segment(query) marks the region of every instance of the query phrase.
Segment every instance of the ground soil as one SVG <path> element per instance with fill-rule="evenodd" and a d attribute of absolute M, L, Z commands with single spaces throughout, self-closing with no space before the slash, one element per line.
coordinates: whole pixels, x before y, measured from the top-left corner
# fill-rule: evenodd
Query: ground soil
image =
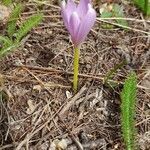
<path fill-rule="evenodd" d="M 150 37 L 148 34 L 150 27 L 150 21 L 146 20 L 138 9 L 130 3 L 117 0 L 113 2 L 120 4 L 124 9 L 125 14 L 127 18 L 135 18 L 128 22 L 130 29 L 126 30 L 117 26 L 109 29 L 103 28 L 105 23 L 102 20 L 97 22 L 89 34 L 86 40 L 81 46 L 80 55 L 79 85 L 77 94 L 72 91 L 73 65 L 73 47 L 68 33 L 63 24 L 60 14 L 60 10 L 58 2 L 54 0 L 41 4 L 31 1 L 26 1 L 24 11 L 20 17 L 21 21 L 33 14 L 37 13 L 39 10 L 43 12 L 44 16 L 42 23 L 31 31 L 23 41 L 23 45 L 0 60 L 0 77 L 1 91 L 4 95 L 0 100 L 0 149 L 13 150 L 53 150 L 56 145 L 58 150 L 61 145 L 67 144 L 67 150 L 85 149 L 88 150 L 100 149 L 109 150 L 125 150 L 121 135 L 120 118 L 120 92 L 122 91 L 123 83 L 128 74 L 133 70 L 136 72 L 138 79 L 138 86 L 136 112 L 136 122 L 137 134 L 136 139 L 138 147 L 142 150 L 146 150 L 150 149 Z M 108 72 L 123 61 L 127 62 L 118 69 L 108 83 L 103 83 Z M 93 2 L 97 12 L 97 17 L 100 18 L 99 10 L 103 3 L 110 3 L 105 0 L 101 2 Z M 0 25 L 0 32 L 4 35 L 6 22 Z M 113 20 L 106 20 L 111 23 Z"/>

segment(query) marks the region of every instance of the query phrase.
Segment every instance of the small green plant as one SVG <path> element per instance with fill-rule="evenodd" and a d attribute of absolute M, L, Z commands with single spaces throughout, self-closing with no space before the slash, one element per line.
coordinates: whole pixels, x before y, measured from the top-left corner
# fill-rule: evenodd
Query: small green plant
<path fill-rule="evenodd" d="M 2 0 L 2 4 L 3 4 L 7 6 L 11 4 L 12 4 L 12 0 Z"/>
<path fill-rule="evenodd" d="M 10 15 L 8 22 L 7 31 L 9 37 L 12 38 L 14 34 L 16 31 L 16 27 L 17 21 L 19 17 L 19 15 L 20 15 L 23 8 L 24 7 L 20 4 L 18 4 L 14 9 Z"/>
<path fill-rule="evenodd" d="M 110 81 L 116 74 L 118 70 L 119 69 L 123 67 L 125 65 L 126 65 L 127 62 L 124 60 L 118 64 L 115 65 L 114 68 L 110 69 L 110 70 L 106 75 L 104 79 L 104 84 L 107 86 L 113 87 L 117 86 L 117 83 L 114 83 L 112 79 L 112 81 Z"/>
<path fill-rule="evenodd" d="M 116 4 L 112 3 L 114 4 L 105 5 L 100 9 L 101 17 L 102 18 L 125 18 L 125 15 L 123 7 L 120 5 Z M 115 23 L 117 23 L 123 26 L 128 26 L 128 22 L 126 20 L 118 19 L 114 19 Z M 113 25 L 108 24 L 104 24 L 103 27 L 106 28 L 113 28 Z"/>
<path fill-rule="evenodd" d="M 136 5 L 141 9 L 146 16 L 150 16 L 150 1 L 148 0 L 133 0 L 135 4 Z"/>
<path fill-rule="evenodd" d="M 122 131 L 123 137 L 125 144 L 127 150 L 134 150 L 135 148 L 135 135 L 136 131 L 135 126 L 135 113 L 136 97 L 136 93 L 137 87 L 136 89 L 137 82 L 136 75 L 135 73 L 131 73 L 126 80 L 124 85 L 123 90 L 121 94 L 121 98 L 122 102 L 121 107 L 121 119 Z"/>
<path fill-rule="evenodd" d="M 21 41 L 24 36 L 26 36 L 26 35 L 32 28 L 36 26 L 41 22 L 42 18 L 42 14 L 38 14 L 30 16 L 29 18 L 22 23 L 18 29 L 17 28 L 17 22 L 23 8 L 21 4 L 17 4 L 19 5 L 16 5 L 11 14 L 8 20 L 8 22 L 6 30 L 6 36 L 0 36 L 0 44 L 3 46 L 0 49 L 0 57 L 3 56 L 14 49 L 21 45 Z"/>

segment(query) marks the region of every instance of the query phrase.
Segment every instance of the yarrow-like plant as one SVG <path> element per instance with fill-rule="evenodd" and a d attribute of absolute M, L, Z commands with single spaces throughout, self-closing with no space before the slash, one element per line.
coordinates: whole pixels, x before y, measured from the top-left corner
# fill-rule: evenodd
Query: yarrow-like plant
<path fill-rule="evenodd" d="M 96 12 L 93 8 L 90 0 L 80 0 L 79 4 L 77 4 L 72 0 L 68 0 L 67 3 L 63 0 L 61 4 L 61 12 L 65 27 L 66 27 L 71 36 L 71 39 L 74 45 L 74 70 L 73 87 L 76 92 L 78 85 L 78 76 L 79 58 L 79 51 L 81 43 L 84 41 L 87 35 L 93 26 L 96 19 Z"/>

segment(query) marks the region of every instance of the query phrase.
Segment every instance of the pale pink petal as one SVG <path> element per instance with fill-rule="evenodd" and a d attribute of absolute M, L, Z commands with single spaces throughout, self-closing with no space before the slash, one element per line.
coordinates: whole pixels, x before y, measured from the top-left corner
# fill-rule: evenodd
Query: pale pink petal
<path fill-rule="evenodd" d="M 80 23 L 80 19 L 77 13 L 78 12 L 73 12 L 70 18 L 69 27 L 69 32 L 70 32 L 73 43 L 76 43 L 78 30 L 79 28 Z"/>
<path fill-rule="evenodd" d="M 68 19 L 66 10 L 62 10 L 61 12 L 61 16 L 62 16 L 65 27 L 68 29 L 69 25 L 69 21 L 68 23 L 69 20 Z"/>
<path fill-rule="evenodd" d="M 77 7 L 74 1 L 72 0 L 68 0 L 66 6 L 66 10 L 68 19 L 70 19 L 70 17 L 75 10 L 76 12 Z"/>
<path fill-rule="evenodd" d="M 67 29 L 71 35 L 72 40 L 74 44 L 74 46 L 79 46 L 85 39 L 87 35 L 90 31 L 90 30 L 94 24 L 94 23 L 96 19 L 96 13 L 94 9 L 92 7 L 90 3 L 90 0 L 81 0 L 77 8 L 77 6 L 73 0 L 68 0 L 66 5 L 64 0 L 61 7 L 61 9 L 62 17 L 65 25 Z"/>
<path fill-rule="evenodd" d="M 78 44 L 82 43 L 85 39 L 87 35 L 90 31 L 92 27 L 93 26 L 96 19 L 96 13 L 95 11 L 89 3 L 88 7 L 88 11 L 87 13 L 82 20 L 79 27 L 77 38 L 77 42 Z"/>
<path fill-rule="evenodd" d="M 64 24 L 68 30 L 68 24 L 69 22 L 66 10 L 66 2 L 63 0 L 61 3 L 61 15 L 63 19 Z"/>
<path fill-rule="evenodd" d="M 65 25 L 68 30 L 69 30 L 69 23 L 70 17 L 72 14 L 76 9 L 76 5 L 73 0 L 68 0 L 67 3 L 67 5 L 64 0 L 63 0 L 61 4 L 61 14 Z"/>
<path fill-rule="evenodd" d="M 88 5 L 90 2 L 90 0 L 80 0 L 79 4 L 77 8 L 77 12 L 80 16 L 80 18 L 83 18 L 86 14 L 88 10 Z"/>

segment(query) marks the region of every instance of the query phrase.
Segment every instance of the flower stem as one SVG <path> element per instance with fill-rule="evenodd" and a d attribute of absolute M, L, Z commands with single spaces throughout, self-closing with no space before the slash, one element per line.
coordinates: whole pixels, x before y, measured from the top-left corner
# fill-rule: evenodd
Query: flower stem
<path fill-rule="evenodd" d="M 78 86 L 78 75 L 79 61 L 79 52 L 80 54 L 79 48 L 75 48 L 74 51 L 74 71 L 73 84 L 73 88 L 76 93 Z"/>

